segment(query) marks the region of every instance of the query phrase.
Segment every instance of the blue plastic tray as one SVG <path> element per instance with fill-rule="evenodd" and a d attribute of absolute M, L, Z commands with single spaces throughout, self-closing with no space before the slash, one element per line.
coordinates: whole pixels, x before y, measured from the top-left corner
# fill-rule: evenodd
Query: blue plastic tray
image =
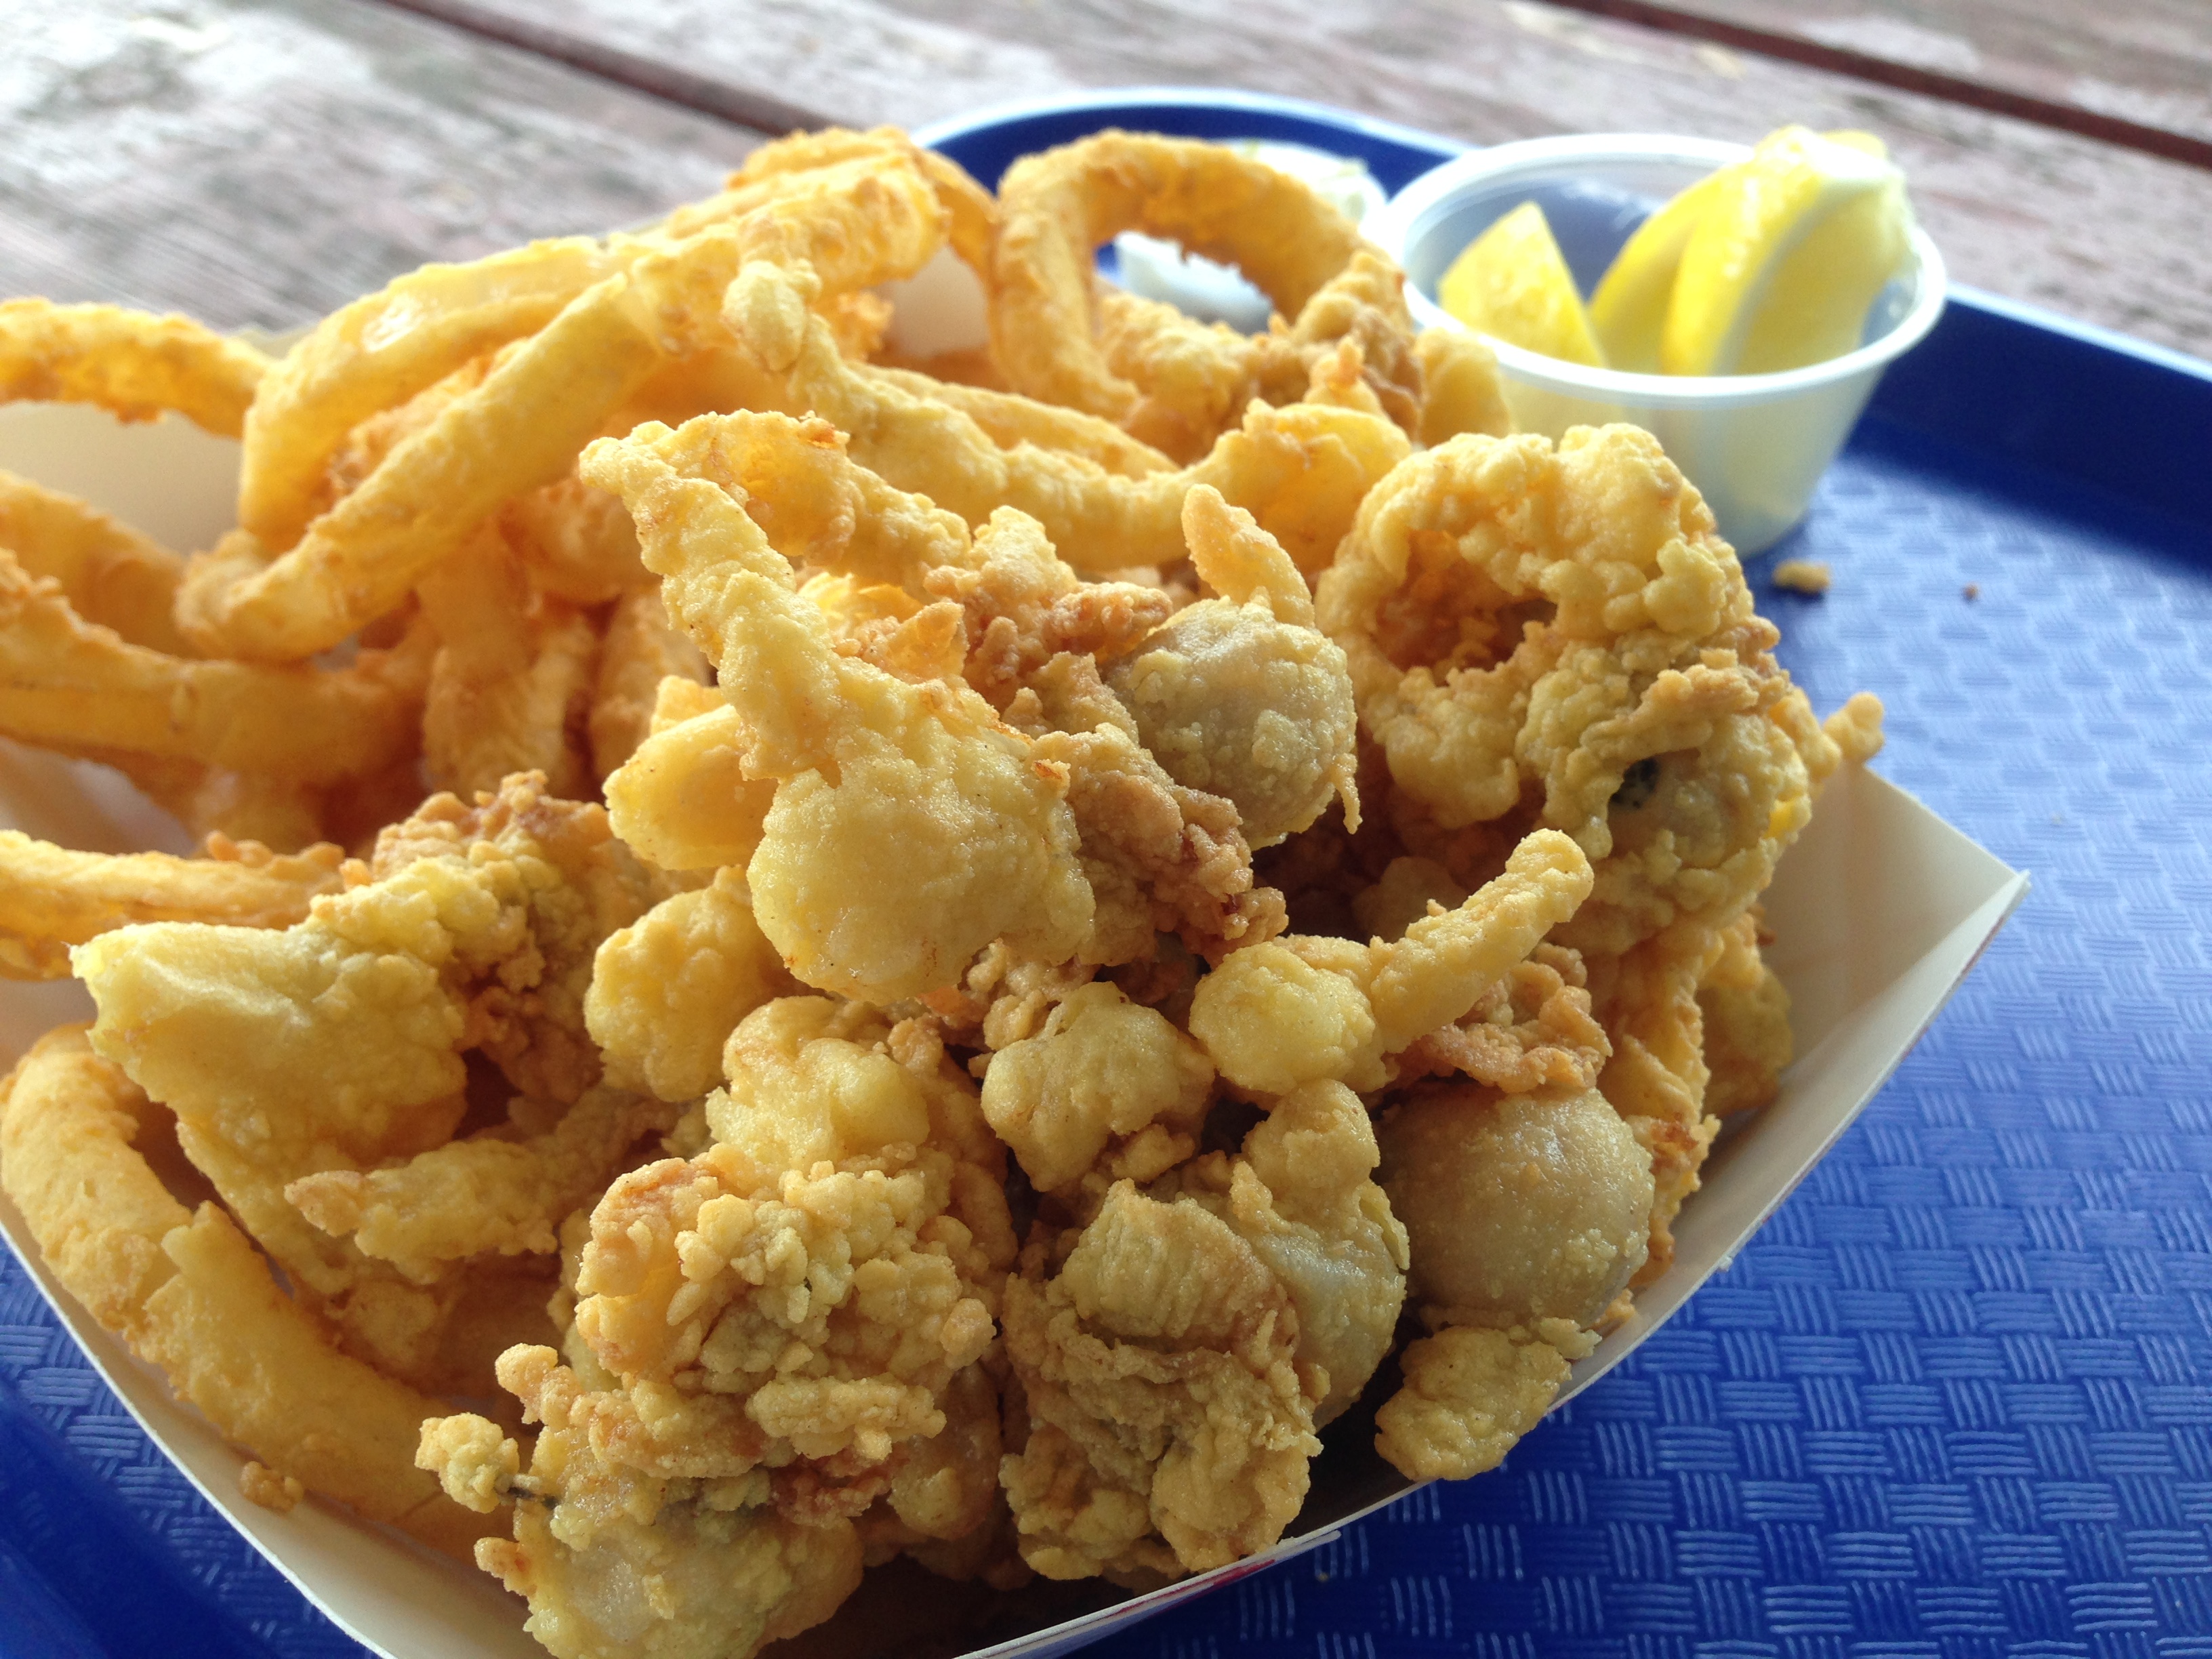
<path fill-rule="evenodd" d="M 1828 562 L 1835 586 L 1817 600 L 1753 584 L 1785 635 L 1784 660 L 1822 708 L 1874 688 L 1891 710 L 1882 769 L 2007 861 L 2034 872 L 2032 896 L 1889 1087 L 1739 1260 L 1617 1371 L 1542 1425 L 1492 1476 L 1421 1492 L 1316 1553 L 1110 1638 L 1101 1656 L 1551 1659 L 2212 1659 L 2212 366 L 1963 292 L 1929 339 L 1892 371 L 1803 527 L 1776 552 Z M 0 1659 L 360 1654 L 217 1517 L 142 1436 L 0 1251 Z M 1148 90 L 1012 112 L 926 134 L 988 181 L 1016 155 L 1111 124 L 1205 137 L 1281 137 L 1358 155 L 1394 190 L 1460 145 L 1283 100 Z"/>

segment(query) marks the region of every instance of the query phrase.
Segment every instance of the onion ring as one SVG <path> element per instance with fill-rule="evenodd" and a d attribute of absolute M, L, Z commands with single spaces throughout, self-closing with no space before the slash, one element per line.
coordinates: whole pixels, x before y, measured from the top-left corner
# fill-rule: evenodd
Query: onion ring
<path fill-rule="evenodd" d="M 184 317 L 158 316 L 108 305 L 58 305 L 43 299 L 27 298 L 0 302 L 0 401 L 40 400 L 94 404 L 126 422 L 145 421 L 173 410 L 216 436 L 236 437 L 270 362 L 261 352 Z"/>

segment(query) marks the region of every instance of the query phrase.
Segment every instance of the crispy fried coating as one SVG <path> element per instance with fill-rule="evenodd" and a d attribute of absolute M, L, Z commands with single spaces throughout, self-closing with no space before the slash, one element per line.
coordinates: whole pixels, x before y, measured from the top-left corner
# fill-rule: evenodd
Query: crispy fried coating
<path fill-rule="evenodd" d="M 1181 503 L 1193 484 L 1212 484 L 1229 501 L 1247 508 L 1305 571 L 1326 565 L 1369 489 L 1409 452 L 1405 434 L 1391 422 L 1357 410 L 1303 403 L 1277 408 L 1256 402 L 1199 459 L 1182 470 L 1127 476 L 1073 450 L 1045 448 L 1028 441 L 1005 448 L 961 408 L 854 368 L 842 357 L 827 325 L 811 315 L 805 276 L 762 262 L 744 270 L 727 290 L 723 319 L 775 390 L 773 404 L 793 414 L 816 413 L 849 434 L 854 459 L 902 489 L 921 492 L 975 526 L 1007 505 L 1030 514 L 1069 565 L 1091 574 L 1173 562 L 1182 556 Z"/>
<path fill-rule="evenodd" d="M 11 551 L 29 577 L 57 581 L 69 606 L 88 624 L 111 629 L 125 642 L 173 656 L 188 654 L 171 617 L 171 607 L 185 563 L 179 556 L 79 500 L 0 470 L 0 548 Z"/>
<path fill-rule="evenodd" d="M 602 639 L 586 731 L 592 777 L 602 781 L 627 762 L 651 732 L 661 684 L 672 678 L 704 685 L 711 673 L 703 656 L 670 620 L 656 589 L 644 587 L 624 595 L 616 603 Z"/>
<path fill-rule="evenodd" d="M 1133 1002 L 1111 984 L 1095 981 L 1077 988 L 1053 1007 L 1036 1034 L 1011 1042 L 991 1056 L 981 1093 L 982 1111 L 1040 1192 L 1095 1185 L 1092 1202 L 1116 1179 L 1147 1182 L 1191 1157 L 1212 1096 L 1214 1068 L 1198 1045 L 1154 1010 Z"/>
<path fill-rule="evenodd" d="M 1352 827 L 1358 823 L 1353 694 L 1341 649 L 1315 629 L 1311 599 L 1296 567 L 1249 515 L 1202 484 L 1186 495 L 1182 516 L 1197 574 L 1221 597 L 1186 606 L 1112 668 L 1107 682 L 1133 712 L 1140 740 L 1178 783 L 1231 799 L 1238 809 L 1240 830 L 1249 847 L 1264 848 L 1313 823 L 1333 798 L 1342 797 Z"/>
<path fill-rule="evenodd" d="M 1463 1479 L 1490 1470 L 1540 1420 L 1567 1376 L 1567 1359 L 1547 1342 L 1491 1328 L 1451 1327 L 1411 1344 L 1401 1360 L 1405 1384 L 1377 1413 L 1376 1451 L 1411 1480 Z"/>
<path fill-rule="evenodd" d="M 708 887 L 673 895 L 600 945 L 585 1007 L 586 1026 L 614 1075 L 636 1079 L 662 1100 L 681 1103 L 702 1097 L 722 1080 L 724 1047 L 739 1021 L 757 1006 L 799 989 L 754 920 L 740 869 L 725 866 Z"/>
<path fill-rule="evenodd" d="M 1001 182 L 1001 226 L 989 275 L 994 358 L 1016 390 L 1103 416 L 1180 460 L 1203 455 L 1250 399 L 1291 403 L 1304 392 L 1311 355 L 1353 339 L 1374 369 L 1373 391 L 1399 425 L 1412 428 L 1420 395 L 1401 273 L 1310 186 L 1264 162 L 1218 145 L 1110 131 L 1018 161 Z M 1254 338 L 1190 322 L 1165 307 L 1101 295 L 1091 258 L 1097 246 L 1128 229 L 1178 240 L 1192 251 L 1237 265 L 1295 324 Z"/>
<path fill-rule="evenodd" d="M 514 1476 L 520 1449 L 483 1418 L 433 1419 L 423 1424 L 419 1458 L 457 1498 L 479 1503 L 510 1487 L 516 1494 L 514 1540 L 485 1539 L 477 1546 L 477 1563 L 531 1604 L 525 1628 L 559 1659 L 749 1659 L 764 1644 L 820 1623 L 859 1583 L 862 1559 L 858 1533 L 841 1516 L 812 1525 L 793 1521 L 768 1504 L 767 1480 L 702 1480 L 660 1477 L 604 1457 L 576 1378 L 547 1349 L 523 1347 L 501 1358 L 501 1382 L 523 1400 L 526 1419 L 540 1424 L 526 1475 Z"/>
<path fill-rule="evenodd" d="M 412 752 L 419 705 L 410 686 L 386 675 L 386 653 L 369 653 L 347 668 L 276 667 L 175 657 L 136 644 L 76 615 L 57 581 L 32 578 L 13 556 L 0 549 L 0 732 L 64 752 L 118 750 L 154 760 L 280 775 L 306 784 L 325 784 L 371 773 Z"/>
<path fill-rule="evenodd" d="M 668 871 L 705 871 L 747 865 L 761 842 L 763 824 L 776 793 L 775 780 L 745 776 L 746 743 L 739 714 L 713 688 L 679 679 L 664 679 L 658 690 L 649 731 L 631 756 L 604 783 L 611 823 L 623 842 L 653 866 Z"/>
<path fill-rule="evenodd" d="M 1394 1057 L 1422 1037 L 1459 1019 L 1582 902 L 1589 890 L 1589 866 L 1572 841 L 1556 831 L 1537 831 L 1520 843 L 1500 877 L 1475 893 L 1457 910 L 1417 921 L 1400 940 L 1362 945 L 1320 936 L 1293 936 L 1234 951 L 1199 983 L 1190 1013 L 1190 1029 L 1229 1081 L 1261 1094 L 1285 1094 L 1305 1083 L 1333 1079 L 1362 1092 L 1381 1087 L 1398 1074 Z"/>
<path fill-rule="evenodd" d="M 349 1235 L 365 1255 L 393 1263 L 412 1279 L 434 1279 L 442 1264 L 487 1255 L 553 1254 L 558 1247 L 555 1231 L 562 1218 L 593 1200 L 629 1164 L 625 1155 L 643 1138 L 672 1128 L 678 1113 L 670 1104 L 602 1085 L 586 1091 L 544 1133 L 519 1138 L 493 1131 L 425 1151 L 400 1164 L 368 1172 L 336 1170 L 305 1176 L 287 1184 L 284 1196 L 311 1223 L 332 1236 Z"/>
<path fill-rule="evenodd" d="M 311 1306 L 335 1322 L 347 1343 L 400 1375 L 429 1376 L 441 1363 L 445 1328 L 461 1304 L 464 1286 L 447 1277 L 428 1286 L 313 1225 L 284 1196 L 290 1182 L 328 1170 L 365 1171 L 444 1143 L 462 1113 L 463 1048 L 481 1047 L 525 1093 L 544 1101 L 572 1101 L 597 1078 L 599 1060 L 582 1028 L 582 995 L 597 944 L 657 895 L 612 841 L 599 810 L 544 800 L 531 779 L 516 779 L 500 797 L 472 810 L 443 797 L 381 838 L 370 883 L 313 901 L 307 920 L 282 931 L 162 921 L 112 931 L 77 949 L 74 964 L 101 1010 L 93 1042 L 176 1114 L 183 1147 Z"/>
<path fill-rule="evenodd" d="M 9 830 L 0 830 L 0 973 L 14 978 L 53 979 L 70 974 L 69 949 L 116 927 L 156 921 L 219 922 L 244 927 L 283 927 L 304 919 L 311 899 L 364 878 L 367 872 L 326 843 L 295 855 L 275 855 L 256 842 L 240 845 L 221 836 L 210 837 L 202 857 L 186 859 L 155 852 L 116 855 L 72 851 Z"/>
<path fill-rule="evenodd" d="M 1779 1091 L 1779 1074 L 1793 1056 L 1794 1042 L 1789 1022 L 1790 998 L 1786 989 L 1759 955 L 1761 918 L 1756 906 L 1722 932 L 1722 951 L 1696 993 L 1703 1026 L 1705 1061 L 1710 1074 L 1703 1103 L 1709 1114 L 1722 1118 L 1769 1104 Z"/>
<path fill-rule="evenodd" d="M 435 1401 L 334 1350 L 310 1315 L 280 1293 L 252 1246 L 220 1208 L 204 1204 L 196 1213 L 170 1196 L 137 1146 L 161 1114 L 117 1066 L 93 1053 L 82 1027 L 68 1027 L 43 1037 L 0 1086 L 0 1175 L 56 1278 L 104 1326 L 117 1332 L 222 1433 L 276 1473 L 449 1550 L 462 1551 L 484 1528 L 442 1498 L 410 1461 L 417 1425 Z"/>
<path fill-rule="evenodd" d="M 1085 1228 L 1030 1243 L 1006 1291 L 1005 1337 L 1029 1413 L 1027 1440 L 1000 1471 L 1027 1564 L 1048 1578 L 1107 1577 L 1145 1584 L 1223 1565 L 1273 1544 L 1295 1514 L 1309 1485 L 1309 1461 L 1320 1449 L 1311 1426 L 1322 1380 L 1295 1364 L 1298 1321 L 1291 1293 L 1235 1228 L 1195 1201 L 1160 1202 L 1121 1181 Z"/>
<path fill-rule="evenodd" d="M 1076 861 L 1076 830 L 1065 803 L 1066 775 L 1032 757 L 1030 741 L 999 722 L 988 705 L 960 685 L 909 683 L 832 649 L 817 611 L 793 592 L 791 568 L 734 497 L 700 470 L 728 423 L 707 416 L 676 432 L 648 425 L 626 441 L 596 444 L 585 458 L 585 477 L 623 494 L 639 521 L 647 565 L 664 576 L 668 602 L 713 660 L 744 732 L 745 775 L 778 785 L 747 870 L 757 921 L 803 982 L 884 1002 L 951 983 L 977 951 L 1002 934 L 1045 957 L 1070 953 L 1090 925 L 1092 895 Z M 855 890 L 881 896 L 864 909 L 848 902 Z"/>
<path fill-rule="evenodd" d="M 146 421 L 172 410 L 218 436 L 238 437 L 248 405 L 271 364 L 260 351 L 180 316 L 160 317 L 105 304 L 62 305 L 35 297 L 0 301 L 0 401 L 37 400 L 94 404 L 125 421 Z"/>
<path fill-rule="evenodd" d="M 1424 448 L 1433 448 L 1456 436 L 1469 433 L 1504 437 L 1514 430 L 1493 353 L 1478 335 L 1465 330 L 1439 327 L 1423 330 L 1415 338 L 1414 349 L 1421 366 L 1424 396 L 1417 440 Z"/>
<path fill-rule="evenodd" d="M 431 787 L 467 796 L 494 791 L 512 773 L 542 773 L 549 793 L 569 799 L 586 796 L 592 771 L 584 743 L 584 727 L 599 664 L 600 638 L 590 618 L 574 606 L 534 592 L 522 565 L 495 531 L 487 530 L 424 578 L 419 593 L 440 639 L 422 715 L 425 769 Z"/>
<path fill-rule="evenodd" d="M 1297 1316 L 1297 1362 L 1327 1383 L 1313 1411 L 1316 1428 L 1334 1419 L 1357 1400 L 1391 1346 L 1407 1291 L 1407 1231 L 1374 1174 L 1381 1157 L 1366 1109 L 1351 1091 L 1334 1082 L 1308 1084 L 1285 1096 L 1249 1131 L 1237 1156 L 1213 1152 L 1182 1167 L 1154 1191 L 1188 1194 L 1225 1221 L 1248 1243 L 1289 1291 Z"/>

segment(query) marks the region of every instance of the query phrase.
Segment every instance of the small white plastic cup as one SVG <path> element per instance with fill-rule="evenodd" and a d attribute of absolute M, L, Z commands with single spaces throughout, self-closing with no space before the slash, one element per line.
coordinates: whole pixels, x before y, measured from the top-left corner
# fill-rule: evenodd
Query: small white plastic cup
<path fill-rule="evenodd" d="M 1775 374 L 1674 377 L 1584 368 L 1491 338 L 1516 427 L 1557 439 L 1572 426 L 1624 422 L 1650 429 L 1711 507 L 1722 533 L 1746 557 L 1766 550 L 1803 519 L 1819 480 L 1847 438 L 1886 366 L 1926 335 L 1943 309 L 1946 280 L 1942 258 L 1931 240 L 1916 227 L 1907 266 L 1875 300 L 1857 350 L 1829 361 Z M 1457 255 L 1496 220 L 1528 199 L 1540 204 L 1576 281 L 1587 296 L 1643 218 L 1686 185 L 1752 153 L 1747 145 L 1680 137 L 1593 134 L 1516 142 L 1470 153 L 1430 171 L 1399 193 L 1365 229 L 1407 272 L 1409 304 L 1421 325 L 1461 326 L 1435 303 L 1436 285 Z"/>

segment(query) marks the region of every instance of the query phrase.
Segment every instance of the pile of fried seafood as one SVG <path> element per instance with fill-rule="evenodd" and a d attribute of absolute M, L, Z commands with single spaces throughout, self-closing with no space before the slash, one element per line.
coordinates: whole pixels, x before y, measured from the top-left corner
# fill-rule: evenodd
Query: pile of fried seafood
<path fill-rule="evenodd" d="M 1786 997 L 1761 960 L 1759 896 L 1827 776 L 1880 744 L 1873 698 L 1816 720 L 1698 494 L 1641 430 L 1512 435 L 1489 353 L 1464 332 L 1415 332 L 1395 266 L 1299 182 L 1221 148 L 1112 131 L 1019 163 L 996 194 L 893 131 L 804 135 L 758 149 L 720 193 L 638 234 L 553 241 L 400 277 L 272 359 L 184 320 L 29 300 L 0 305 L 0 397 L 94 403 L 129 421 L 172 410 L 243 444 L 237 530 L 185 558 L 75 500 L 0 474 L 0 732 L 118 769 L 205 841 L 200 856 L 89 854 L 0 833 L 0 964 L 20 978 L 77 977 L 98 1009 L 23 1056 L 0 1099 L 0 1174 L 57 1280 L 248 1455 L 246 1494 L 282 1510 L 312 1492 L 477 1562 L 529 1601 L 531 1631 L 558 1656 L 746 1656 L 829 1616 L 876 1561 L 1012 1586 L 1031 1573 L 1146 1588 L 1269 1547 L 1298 1514 L 1322 1430 L 1395 1354 L 1374 1445 L 1408 1477 L 1466 1477 L 1494 1466 L 1669 1255 L 1720 1117 L 1768 1101 L 1790 1052 Z M 1239 264 L 1279 310 L 1249 337 L 1102 284 L 1092 251 L 1130 228 Z M 945 251 L 975 273 L 988 305 L 988 346 L 904 360 L 881 291 Z"/>

